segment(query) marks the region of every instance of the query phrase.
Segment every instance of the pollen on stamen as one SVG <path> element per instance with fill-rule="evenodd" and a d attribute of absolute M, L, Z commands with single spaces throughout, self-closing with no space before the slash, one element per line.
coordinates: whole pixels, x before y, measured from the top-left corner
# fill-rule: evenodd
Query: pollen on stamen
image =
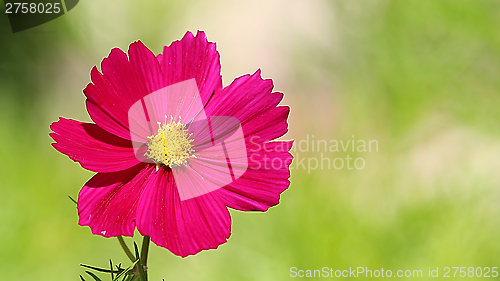
<path fill-rule="evenodd" d="M 173 116 L 170 117 L 170 120 L 167 124 L 167 116 L 165 116 L 165 123 L 158 122 L 159 127 L 157 134 L 149 136 L 148 149 L 144 155 L 155 162 L 157 170 L 163 165 L 169 166 L 171 168 L 187 165 L 189 158 L 195 158 L 192 142 L 195 140 L 191 138 L 192 134 L 189 133 L 185 125 L 181 123 L 181 119 L 179 116 L 179 121 L 175 122 Z"/>

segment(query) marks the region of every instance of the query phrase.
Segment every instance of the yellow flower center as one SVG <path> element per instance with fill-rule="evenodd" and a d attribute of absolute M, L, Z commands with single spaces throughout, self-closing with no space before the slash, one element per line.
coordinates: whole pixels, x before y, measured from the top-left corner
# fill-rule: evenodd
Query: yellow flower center
<path fill-rule="evenodd" d="M 167 118 L 165 115 L 165 123 L 158 122 L 159 127 L 157 134 L 149 136 L 148 149 L 144 155 L 155 162 L 158 170 L 163 165 L 169 166 L 170 168 L 182 166 L 187 164 L 189 158 L 197 158 L 194 154 L 195 150 L 191 148 L 194 146 L 191 144 L 194 140 L 188 132 L 186 125 L 182 124 L 181 121 L 175 122 L 172 116 L 167 124 Z"/>

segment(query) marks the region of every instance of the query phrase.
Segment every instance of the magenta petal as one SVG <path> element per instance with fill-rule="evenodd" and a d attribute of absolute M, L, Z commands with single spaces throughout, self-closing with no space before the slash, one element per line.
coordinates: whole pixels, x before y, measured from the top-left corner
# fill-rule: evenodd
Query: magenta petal
<path fill-rule="evenodd" d="M 194 78 L 195 77 L 201 99 L 204 104 L 208 101 L 210 97 L 214 92 L 218 92 L 222 87 L 222 79 L 220 75 L 220 66 L 219 55 L 216 49 L 215 43 L 208 42 L 204 32 L 199 31 L 195 38 L 191 32 L 186 33 L 182 40 L 173 42 L 170 46 L 166 46 L 163 52 L 162 63 L 161 63 L 164 76 L 164 81 L 166 86 L 170 85 Z"/>
<path fill-rule="evenodd" d="M 272 140 L 284 135 L 288 130 L 288 126 L 287 119 L 290 111 L 289 107 L 285 106 L 280 106 L 268 111 L 264 114 L 242 125 L 243 131 L 248 141 L 252 142 L 261 143 Z"/>
<path fill-rule="evenodd" d="M 205 104 L 213 93 L 221 90 L 222 84 L 220 73 L 219 55 L 213 43 L 208 42 L 203 32 L 199 32 L 195 38 L 189 31 L 182 40 L 174 42 L 170 47 L 165 46 L 163 54 L 156 56 L 139 41 L 130 45 L 129 53 L 130 59 L 124 52 L 117 48 L 113 49 L 109 55 L 101 64 L 102 74 L 94 67 L 91 72 L 92 83 L 87 86 L 84 92 L 88 99 L 87 103 L 89 114 L 97 125 L 123 138 L 132 139 L 124 134 L 129 129 L 128 120 L 128 113 L 131 106 L 145 96 L 165 87 L 192 79 L 196 81 L 202 103 Z"/>
<path fill-rule="evenodd" d="M 144 182 L 147 178 L 154 170 L 151 165 L 138 165 L 127 170 L 113 173 L 99 173 L 89 180 L 79 193 L 78 203 L 79 221 L 79 225 L 84 226 L 90 226 L 92 233 L 108 237 L 112 237 L 121 235 L 126 236 L 133 236 L 135 225 L 135 218 L 137 203 L 144 187 Z"/>
<path fill-rule="evenodd" d="M 158 60 L 154 54 L 140 41 L 130 44 L 129 50 L 130 62 L 131 67 L 135 70 L 137 76 L 138 82 L 142 87 L 136 87 L 137 90 L 141 88 L 144 92 L 139 94 L 141 98 L 165 86 L 163 82 L 163 77 Z"/>
<path fill-rule="evenodd" d="M 241 123 L 244 133 L 246 137 L 254 136 L 259 138 L 261 142 L 269 141 L 281 136 L 287 132 L 287 120 L 289 112 L 289 107 L 285 106 L 277 106 L 284 96 L 280 93 L 272 93 L 273 85 L 272 80 L 265 80 L 260 77 L 260 70 L 252 75 L 247 75 L 237 78 L 228 86 L 223 89 L 220 93 L 215 95 L 207 106 L 206 111 L 207 115 L 230 116 L 237 118 Z"/>
<path fill-rule="evenodd" d="M 257 72 L 251 75 L 245 75 L 234 80 L 230 85 L 226 87 L 219 93 L 213 96 L 206 109 L 206 114 L 212 116 L 231 116 L 237 118 L 243 125 L 251 120 L 264 114 L 268 111 L 274 109 L 284 97 L 281 93 L 272 93 L 273 85 L 272 80 L 263 80 L 260 75 L 260 69 Z"/>
<path fill-rule="evenodd" d="M 93 121 L 105 130 L 123 139 L 130 140 L 131 138 L 129 130 L 126 125 L 118 122 L 114 119 L 108 114 L 103 111 L 100 107 L 95 105 L 88 100 L 86 101 L 87 109 Z"/>
<path fill-rule="evenodd" d="M 192 123 L 188 130 L 192 130 L 195 141 L 193 143 L 196 157 L 189 159 L 189 164 L 185 167 L 173 169 L 174 177 L 175 178 L 181 200 L 186 200 L 192 198 L 211 192 L 231 183 L 245 173 L 248 167 L 248 157 L 244 135 L 240 123 L 236 118 L 216 116 L 211 116 L 209 119 Z"/>
<path fill-rule="evenodd" d="M 144 91 L 138 81 L 137 75 L 130 65 L 126 54 L 119 49 L 115 48 L 111 52 L 108 58 L 105 58 L 102 63 L 103 75 L 94 67 L 91 72 L 91 77 L 93 84 L 89 84 L 83 91 L 87 97 L 87 105 L 91 104 L 105 114 L 109 116 L 108 121 L 102 117 L 96 119 L 94 110 L 88 109 L 90 116 L 96 124 L 102 127 L 123 127 L 128 129 L 127 118 L 128 109 L 135 101 L 139 99 Z M 102 123 L 104 119 L 110 123 Z"/>
<path fill-rule="evenodd" d="M 247 211 L 254 210 L 265 211 L 270 207 L 279 203 L 280 194 L 287 189 L 290 183 L 288 179 L 290 175 L 289 166 L 292 160 L 292 155 L 288 152 L 292 145 L 292 142 L 272 142 L 264 145 L 257 144 L 249 146 L 250 155 L 249 156 L 249 169 L 237 180 L 221 189 L 217 190 L 216 194 L 220 196 L 229 207 L 240 210 Z"/>
<path fill-rule="evenodd" d="M 225 161 L 221 163 L 216 162 L 200 161 L 200 159 L 193 159 L 190 162 L 190 166 L 186 166 L 181 168 L 177 168 L 173 170 L 174 178 L 181 201 L 189 200 L 189 199 L 201 196 L 221 188 L 232 181 L 230 172 Z"/>
<path fill-rule="evenodd" d="M 113 49 L 107 58 L 104 59 L 101 65 L 102 69 L 102 75 L 95 66 L 91 72 L 91 76 L 93 84 L 89 84 L 84 92 L 88 99 L 89 113 L 92 119 L 101 127 L 122 127 L 128 130 L 128 112 L 131 105 L 146 95 L 164 86 L 162 81 L 162 75 L 159 63 L 155 55 L 140 42 L 132 43 L 129 50 L 130 60 L 124 52 L 117 48 Z M 119 137 L 124 137 L 120 130 Z M 126 138 L 130 139 L 130 135 Z"/>
<path fill-rule="evenodd" d="M 136 219 L 137 228 L 142 235 L 148 235 L 155 244 L 167 248 L 175 254 L 184 257 L 195 254 L 203 250 L 217 248 L 220 244 L 225 243 L 230 235 L 231 222 L 229 213 L 226 207 L 219 198 L 210 193 L 189 200 L 181 201 L 179 195 L 172 172 L 166 169 L 161 169 L 156 173 L 151 175 L 145 183 L 145 188 L 138 203 Z"/>
<path fill-rule="evenodd" d="M 51 128 L 54 132 L 49 135 L 57 142 L 52 144 L 58 151 L 69 156 L 73 160 L 79 162 L 83 167 L 92 171 L 105 173 L 125 170 L 138 164 L 139 162 L 135 156 L 131 142 L 120 138 L 104 130 L 95 124 L 78 122 L 70 119 L 60 118 L 60 120 L 52 124 Z"/>
<path fill-rule="evenodd" d="M 203 105 L 198 90 L 195 79 L 192 79 L 174 84 L 160 89 L 142 98 L 131 106 L 129 113 L 129 125 L 132 136 L 132 141 L 139 143 L 148 141 L 147 137 L 157 132 L 160 123 L 170 122 L 170 117 L 175 117 L 175 122 L 180 120 L 184 123 L 188 123 L 195 118 L 206 119 L 203 109 Z"/>
<path fill-rule="evenodd" d="M 248 167 L 248 155 L 245 141 L 242 129 L 239 122 L 235 118 L 223 117 L 216 117 L 212 116 L 209 123 L 210 131 L 207 138 L 196 138 L 201 135 L 195 135 L 196 143 L 199 139 L 199 143 L 194 146 L 196 158 L 190 159 L 188 167 L 184 169 L 174 169 L 174 174 L 181 195 L 181 199 L 186 198 L 185 193 L 190 194 L 189 198 L 215 190 L 229 184 L 244 174 Z M 180 184 L 184 182 L 182 177 L 177 180 L 177 176 L 187 174 L 192 169 L 194 174 L 188 176 L 191 180 L 196 177 L 200 177 L 200 182 L 191 185 L 195 187 L 200 186 L 192 192 Z M 200 125 L 196 128 L 206 133 Z M 197 191 L 205 191 L 202 193 Z"/>

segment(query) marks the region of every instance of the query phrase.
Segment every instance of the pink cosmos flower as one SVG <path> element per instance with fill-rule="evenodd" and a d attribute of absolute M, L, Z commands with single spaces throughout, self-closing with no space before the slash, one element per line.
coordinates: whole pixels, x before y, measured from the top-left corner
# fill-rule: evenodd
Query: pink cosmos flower
<path fill-rule="evenodd" d="M 153 242 L 182 257 L 195 254 L 206 249 L 213 249 L 226 242 L 230 235 L 231 221 L 228 207 L 245 211 L 264 211 L 279 203 L 280 194 L 289 186 L 289 167 L 292 157 L 289 151 L 293 142 L 273 141 L 287 132 L 289 107 L 278 105 L 284 96 L 280 93 L 272 93 L 273 81 L 261 79 L 260 71 L 237 78 L 227 87 L 222 87 L 219 56 L 214 43 L 208 42 L 203 31 L 194 36 L 188 31 L 183 39 L 165 47 L 162 54 L 156 56 L 139 41 L 130 45 L 128 55 L 116 47 L 101 63 L 101 72 L 95 66 L 91 72 L 91 82 L 84 90 L 88 112 L 94 123 L 86 123 L 63 118 L 51 125 L 55 148 L 89 170 L 97 172 L 80 191 L 78 201 L 79 225 L 91 227 L 92 233 L 107 237 L 132 236 L 136 227 L 143 236 L 150 236 Z"/>

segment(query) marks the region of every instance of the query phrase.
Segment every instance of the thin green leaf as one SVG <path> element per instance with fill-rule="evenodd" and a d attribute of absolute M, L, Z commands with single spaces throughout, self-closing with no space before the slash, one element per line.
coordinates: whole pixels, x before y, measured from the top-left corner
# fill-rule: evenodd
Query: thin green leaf
<path fill-rule="evenodd" d="M 137 244 L 134 240 L 134 245 L 135 255 L 136 259 L 140 259 L 138 248 Z"/>
<path fill-rule="evenodd" d="M 117 275 L 113 281 L 120 281 L 121 278 L 124 278 L 124 276 L 126 277 L 130 270 L 131 271 L 134 267 L 139 261 L 139 259 L 137 259 L 132 265 L 125 269 L 120 273 Z"/>
<path fill-rule="evenodd" d="M 144 270 L 144 268 L 142 263 L 143 262 L 139 262 L 138 267 L 139 274 L 140 276 L 142 281 L 148 281 L 147 276 Z M 134 242 L 134 247 L 136 256 L 139 260 L 140 261 L 140 258 L 137 243 Z"/>
<path fill-rule="evenodd" d="M 110 258 L 110 268 L 111 280 L 114 280 L 114 273 L 112 261 Z"/>
<path fill-rule="evenodd" d="M 80 266 L 91 269 L 97 271 L 107 273 L 112 273 L 110 272 L 116 273 L 120 273 L 120 272 L 118 269 L 117 271 L 106 269 L 96 267 L 88 265 L 80 264 Z"/>
<path fill-rule="evenodd" d="M 77 201 L 70 196 L 68 194 L 69 199 L 75 203 L 77 206 Z"/>
<path fill-rule="evenodd" d="M 81 276 L 83 275 L 79 275 L 79 276 L 81 280 L 81 281 L 85 281 L 85 279 Z"/>
<path fill-rule="evenodd" d="M 94 278 L 95 281 L 103 281 L 99 278 L 93 273 L 89 271 L 84 271 L 88 274 L 93 278 Z"/>

